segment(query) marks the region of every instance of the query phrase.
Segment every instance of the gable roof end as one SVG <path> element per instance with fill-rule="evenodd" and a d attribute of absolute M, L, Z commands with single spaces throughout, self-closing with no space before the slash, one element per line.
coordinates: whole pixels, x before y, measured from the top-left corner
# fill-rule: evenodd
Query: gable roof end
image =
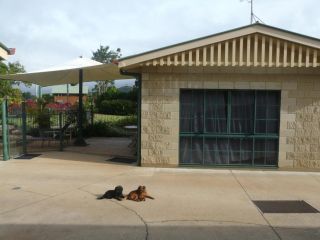
<path fill-rule="evenodd" d="M 119 64 L 120 68 L 131 66 L 144 65 L 162 66 L 167 65 L 183 66 L 185 64 L 190 66 L 194 65 L 229 66 L 227 65 L 238 66 L 249 65 L 260 66 L 264 66 L 265 61 L 270 63 L 265 66 L 276 66 L 306 67 L 311 66 L 315 67 L 320 66 L 320 39 L 315 38 L 262 24 L 257 23 L 227 31 L 181 43 L 150 51 L 120 59 Z M 224 63 L 220 64 L 223 59 Z"/>

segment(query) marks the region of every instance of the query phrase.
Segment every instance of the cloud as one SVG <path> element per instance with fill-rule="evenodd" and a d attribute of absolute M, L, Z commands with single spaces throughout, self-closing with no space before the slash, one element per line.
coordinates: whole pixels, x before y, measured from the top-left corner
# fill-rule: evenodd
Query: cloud
<path fill-rule="evenodd" d="M 10 47 L 17 47 L 17 52 L 9 61 L 19 60 L 30 71 L 49 67 L 82 55 L 90 57 L 92 51 L 98 48 L 100 44 L 122 49 L 124 56 L 133 54 L 218 32 L 249 24 L 250 14 L 250 6 L 246 1 L 232 0 L 143 0 L 136 1 L 128 0 L 115 1 L 107 0 L 58 0 L 52 1 L 30 0 L 26 1 L 14 0 L 0 0 L 2 24 L 0 31 L 0 41 Z M 255 13 L 267 24 L 316 37 L 320 36 L 319 28 L 320 22 L 320 16 L 318 12 L 320 2 L 316 0 L 254 0 Z"/>

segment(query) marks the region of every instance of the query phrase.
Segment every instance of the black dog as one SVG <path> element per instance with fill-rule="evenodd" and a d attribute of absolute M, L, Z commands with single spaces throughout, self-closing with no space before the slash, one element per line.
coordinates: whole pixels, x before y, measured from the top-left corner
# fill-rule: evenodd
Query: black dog
<path fill-rule="evenodd" d="M 98 199 L 102 199 L 106 198 L 107 199 L 111 199 L 113 198 L 119 200 L 117 201 L 122 201 L 125 196 L 123 194 L 123 187 L 119 185 L 120 186 L 115 187 L 115 189 L 113 190 L 109 190 L 103 195 L 102 196 L 97 198 Z"/>

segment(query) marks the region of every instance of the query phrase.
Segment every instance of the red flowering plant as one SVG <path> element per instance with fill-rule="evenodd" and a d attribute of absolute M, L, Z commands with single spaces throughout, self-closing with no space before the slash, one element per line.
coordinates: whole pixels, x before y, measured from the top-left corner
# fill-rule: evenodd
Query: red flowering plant
<path fill-rule="evenodd" d="M 32 99 L 28 99 L 25 101 L 26 105 L 26 110 L 27 114 L 34 114 L 36 113 L 38 109 L 38 105 L 36 101 Z"/>
<path fill-rule="evenodd" d="M 49 111 L 60 112 L 65 111 L 71 108 L 71 104 L 69 103 L 50 103 L 46 104 L 45 109 L 46 107 Z"/>

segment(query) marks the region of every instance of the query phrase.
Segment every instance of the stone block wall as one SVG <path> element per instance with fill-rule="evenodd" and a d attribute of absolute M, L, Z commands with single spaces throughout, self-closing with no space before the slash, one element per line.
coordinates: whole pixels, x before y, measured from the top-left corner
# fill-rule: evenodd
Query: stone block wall
<path fill-rule="evenodd" d="M 286 161 L 296 168 L 316 168 L 320 169 L 320 76 L 301 76 L 296 78 L 295 85 L 294 84 L 290 90 L 283 93 L 287 100 L 283 104 L 285 109 L 289 115 L 285 122 L 283 120 L 283 129 L 287 128 L 283 135 L 286 141 L 286 148 L 284 149 L 286 153 Z"/>
<path fill-rule="evenodd" d="M 279 167 L 294 168 L 320 168 L 320 76 L 303 74 L 259 74 L 237 73 L 212 73 L 203 71 L 196 69 L 190 69 L 186 72 L 167 68 L 144 70 L 142 76 L 142 96 L 141 137 L 141 162 L 143 166 L 159 166 L 174 167 L 179 165 L 179 97 L 180 89 L 192 88 L 193 89 L 240 89 L 263 90 L 281 90 L 280 136 L 279 143 Z"/>

